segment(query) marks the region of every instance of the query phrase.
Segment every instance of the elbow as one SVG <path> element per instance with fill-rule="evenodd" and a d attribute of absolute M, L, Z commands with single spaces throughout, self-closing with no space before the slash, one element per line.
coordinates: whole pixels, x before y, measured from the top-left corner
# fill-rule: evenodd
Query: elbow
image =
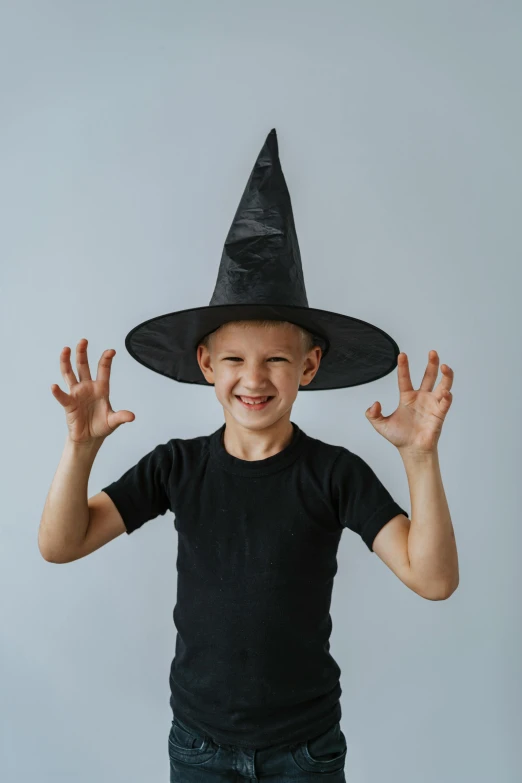
<path fill-rule="evenodd" d="M 444 584 L 439 586 L 435 589 L 431 591 L 423 593 L 423 597 L 428 600 L 436 601 L 447 600 L 456 590 L 459 584 L 458 578 L 456 581 L 450 584 Z"/>
<path fill-rule="evenodd" d="M 52 563 L 56 563 L 57 561 L 52 557 L 50 553 L 49 553 L 44 550 L 39 546 L 39 551 L 42 558 L 47 562 Z"/>
<path fill-rule="evenodd" d="M 56 556 L 56 553 L 53 553 L 48 547 L 47 549 L 39 539 L 38 542 L 38 548 L 41 556 L 46 562 L 58 564 L 68 562 L 63 559 Z"/>
<path fill-rule="evenodd" d="M 50 554 L 43 546 L 39 538 L 38 540 L 38 549 L 41 556 L 46 562 L 52 562 L 50 555 Z"/>
<path fill-rule="evenodd" d="M 444 597 L 443 600 L 445 600 L 448 598 L 457 590 L 459 582 L 458 583 L 458 579 L 455 584 L 449 589 L 447 593 Z"/>
<path fill-rule="evenodd" d="M 40 550 L 40 554 L 45 561 L 49 563 L 60 564 L 64 564 L 70 562 L 70 560 L 64 558 L 58 557 L 44 551 Z"/>

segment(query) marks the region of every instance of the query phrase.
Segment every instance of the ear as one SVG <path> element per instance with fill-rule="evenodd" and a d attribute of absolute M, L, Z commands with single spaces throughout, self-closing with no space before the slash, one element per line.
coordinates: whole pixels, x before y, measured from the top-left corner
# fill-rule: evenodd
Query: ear
<path fill-rule="evenodd" d="M 317 373 L 319 368 L 322 356 L 322 352 L 320 346 L 316 346 L 307 354 L 306 361 L 306 367 L 301 376 L 300 383 L 301 386 L 306 386 L 311 383 L 311 382 Z"/>
<path fill-rule="evenodd" d="M 201 344 L 197 346 L 196 355 L 197 361 L 205 380 L 210 383 L 214 383 L 214 373 L 212 367 L 211 355 L 210 352 L 206 346 Z"/>

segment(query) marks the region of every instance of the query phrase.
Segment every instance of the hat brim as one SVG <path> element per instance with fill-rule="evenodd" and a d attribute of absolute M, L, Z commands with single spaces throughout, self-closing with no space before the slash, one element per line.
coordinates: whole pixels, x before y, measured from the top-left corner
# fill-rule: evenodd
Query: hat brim
<path fill-rule="evenodd" d="M 125 346 L 132 357 L 147 368 L 178 382 L 212 386 L 204 377 L 197 361 L 196 350 L 203 337 L 228 321 L 260 319 L 281 320 L 288 321 L 304 328 L 325 340 L 326 344 L 318 371 L 309 385 L 299 387 L 300 392 L 341 388 L 369 383 L 385 376 L 395 369 L 400 351 L 396 342 L 381 329 L 367 322 L 353 317 L 315 308 L 286 305 L 260 304 L 228 304 L 191 308 L 155 317 L 139 324 L 128 333 L 125 339 Z"/>

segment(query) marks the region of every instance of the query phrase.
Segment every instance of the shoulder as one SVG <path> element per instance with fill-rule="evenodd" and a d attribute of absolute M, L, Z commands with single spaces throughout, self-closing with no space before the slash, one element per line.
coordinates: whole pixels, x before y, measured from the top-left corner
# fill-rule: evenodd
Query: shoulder
<path fill-rule="evenodd" d="M 210 441 L 211 435 L 206 434 L 185 438 L 172 438 L 164 445 L 168 448 L 172 462 L 173 468 L 180 470 L 193 468 L 196 465 L 200 465 L 206 458 L 210 451 Z"/>
<path fill-rule="evenodd" d="M 346 474 L 353 466 L 353 462 L 358 456 L 343 445 L 327 442 L 321 439 L 306 435 L 305 439 L 306 443 L 303 458 L 303 463 L 308 474 L 316 476 L 327 489 L 331 490 L 337 476 Z"/>
<path fill-rule="evenodd" d="M 344 446 L 339 444 L 334 444 L 326 442 L 318 438 L 306 435 L 306 450 L 312 459 L 317 459 L 321 460 L 322 464 L 332 467 L 336 463 L 340 461 L 349 461 L 353 458 L 358 456 Z"/>
<path fill-rule="evenodd" d="M 360 484 L 367 485 L 375 481 L 375 473 L 367 461 L 354 451 L 341 444 L 329 443 L 319 439 L 307 436 L 306 462 L 308 471 L 318 476 L 329 491 L 336 494 L 339 487 Z"/>
<path fill-rule="evenodd" d="M 185 453 L 201 452 L 209 449 L 211 435 L 201 435 L 185 438 L 172 438 L 167 442 L 173 451 L 178 451 L 181 453 Z"/>

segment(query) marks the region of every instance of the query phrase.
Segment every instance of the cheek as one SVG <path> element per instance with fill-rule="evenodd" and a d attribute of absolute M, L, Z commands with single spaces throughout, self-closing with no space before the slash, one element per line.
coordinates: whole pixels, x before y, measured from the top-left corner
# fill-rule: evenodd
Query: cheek
<path fill-rule="evenodd" d="M 274 382 L 278 383 L 281 387 L 285 387 L 289 388 L 293 387 L 295 383 L 296 377 L 300 377 L 297 368 L 288 366 L 284 368 L 281 368 L 280 372 L 274 375 Z"/>
<path fill-rule="evenodd" d="M 214 372 L 214 381 L 216 390 L 220 395 L 225 396 L 230 394 L 232 390 L 237 384 L 234 372 L 226 369 L 220 368 L 219 372 Z"/>

